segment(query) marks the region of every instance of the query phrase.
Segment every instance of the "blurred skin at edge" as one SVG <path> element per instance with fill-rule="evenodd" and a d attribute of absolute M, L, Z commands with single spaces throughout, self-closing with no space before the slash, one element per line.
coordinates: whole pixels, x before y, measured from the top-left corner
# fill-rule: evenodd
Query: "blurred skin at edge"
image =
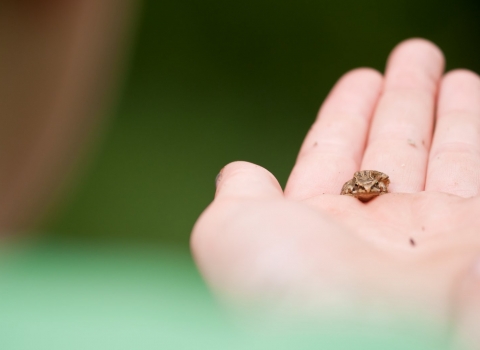
<path fill-rule="evenodd" d="M 2 234 L 29 229 L 44 214 L 53 203 L 75 167 L 79 166 L 79 159 L 84 159 L 87 147 L 96 136 L 102 124 L 106 110 L 119 82 L 119 77 L 138 3 L 134 0 L 102 0 L 64 1 L 47 0 L 43 1 L 10 1 L 0 5 L 0 228 Z"/>

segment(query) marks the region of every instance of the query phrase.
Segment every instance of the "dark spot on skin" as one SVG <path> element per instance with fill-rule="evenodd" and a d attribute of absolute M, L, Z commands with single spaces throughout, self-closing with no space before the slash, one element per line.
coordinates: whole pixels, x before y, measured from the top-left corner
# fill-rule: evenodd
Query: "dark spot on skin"
<path fill-rule="evenodd" d="M 425 146 L 425 140 L 422 140 L 422 145 Z"/>
<path fill-rule="evenodd" d="M 417 244 L 415 242 L 411 237 L 409 241 L 411 246 L 413 247 Z"/>
<path fill-rule="evenodd" d="M 414 140 L 412 139 L 408 139 L 407 141 L 409 145 L 415 148 L 416 148 L 416 144 Z"/>
<path fill-rule="evenodd" d="M 423 226 L 421 227 L 422 231 L 425 231 L 425 227 Z"/>

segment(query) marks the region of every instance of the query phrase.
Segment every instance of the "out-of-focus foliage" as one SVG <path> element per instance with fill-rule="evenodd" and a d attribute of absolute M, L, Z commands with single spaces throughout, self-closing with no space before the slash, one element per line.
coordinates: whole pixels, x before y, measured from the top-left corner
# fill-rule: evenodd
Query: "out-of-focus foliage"
<path fill-rule="evenodd" d="M 238 2 L 215 0 L 203 1 L 195 0 L 161 1 L 147 0 L 144 4 L 128 74 L 108 131 L 93 163 L 67 204 L 44 228 L 53 238 L 61 236 L 109 239 L 124 239 L 186 245 L 192 225 L 213 196 L 215 176 L 223 165 L 234 160 L 246 160 L 260 164 L 274 173 L 283 185 L 294 162 L 298 148 L 328 90 L 342 73 L 359 66 L 370 66 L 382 70 L 388 53 L 399 41 L 411 37 L 425 37 L 437 43 L 446 54 L 449 68 L 466 67 L 480 72 L 480 20 L 480 1 L 464 0 L 448 3 L 429 0 L 381 1 L 368 0 L 322 1 L 249 0 Z"/>

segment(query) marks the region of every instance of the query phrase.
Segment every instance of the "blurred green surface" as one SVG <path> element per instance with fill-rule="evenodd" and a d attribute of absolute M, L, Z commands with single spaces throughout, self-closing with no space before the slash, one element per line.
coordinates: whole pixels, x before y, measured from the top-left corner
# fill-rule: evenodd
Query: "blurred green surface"
<path fill-rule="evenodd" d="M 384 350 L 441 350 L 446 348 L 443 337 L 413 319 L 393 325 L 377 325 L 363 324 L 351 327 L 330 321 L 324 323 L 287 321 L 282 319 L 273 327 L 258 327 L 261 323 L 253 317 L 234 318 L 215 303 L 193 270 L 187 254 L 171 249 L 154 249 L 143 246 L 79 246 L 57 245 L 1 248 L 0 254 L 0 349 L 5 350 L 160 350 L 194 350 L 198 349 L 219 350 L 273 350 L 310 349 L 339 350 L 347 349 Z"/>
<path fill-rule="evenodd" d="M 189 235 L 195 220 L 213 197 L 215 176 L 223 165 L 233 160 L 245 160 L 260 164 L 274 173 L 281 183 L 285 183 L 302 140 L 327 92 L 341 74 L 357 66 L 370 66 L 382 70 L 387 55 L 394 45 L 406 38 L 420 36 L 433 40 L 445 51 L 449 69 L 463 66 L 480 72 L 480 53 L 478 47 L 480 40 L 480 2 L 475 0 L 451 2 L 423 0 L 385 1 L 299 1 L 271 0 L 238 2 L 186 0 L 167 1 L 145 1 L 126 81 L 109 128 L 86 175 L 60 211 L 54 214 L 43 229 L 50 238 L 68 237 L 93 239 L 146 241 L 178 245 L 186 249 Z"/>

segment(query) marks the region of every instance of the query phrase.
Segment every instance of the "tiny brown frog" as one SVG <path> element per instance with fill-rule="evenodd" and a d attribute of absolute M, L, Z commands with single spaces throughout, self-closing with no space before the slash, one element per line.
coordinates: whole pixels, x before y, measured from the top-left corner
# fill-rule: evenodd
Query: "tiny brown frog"
<path fill-rule="evenodd" d="M 388 175 L 378 171 L 372 170 L 355 171 L 354 178 L 346 182 L 343 186 L 341 191 L 341 195 L 348 195 L 356 198 L 363 202 L 366 202 L 380 195 L 388 193 L 388 186 L 390 182 Z"/>

